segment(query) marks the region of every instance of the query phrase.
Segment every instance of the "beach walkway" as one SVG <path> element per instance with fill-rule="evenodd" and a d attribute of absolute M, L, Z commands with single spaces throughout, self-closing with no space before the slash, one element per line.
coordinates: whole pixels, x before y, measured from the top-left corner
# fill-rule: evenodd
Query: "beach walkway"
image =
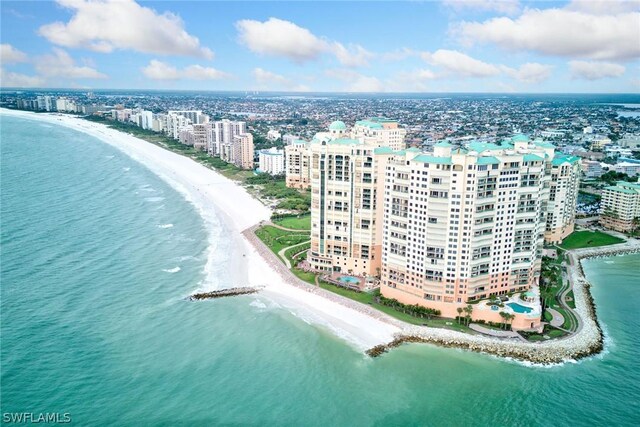
<path fill-rule="evenodd" d="M 552 308 L 548 307 L 547 306 L 547 311 L 551 314 L 553 318 L 550 322 L 551 326 L 562 329 L 562 325 L 564 324 L 564 317 L 557 311 Z"/>
<path fill-rule="evenodd" d="M 482 334 L 487 335 L 498 338 L 523 339 L 517 332 L 504 330 L 497 330 L 485 327 L 479 324 L 471 323 L 468 327 L 473 330 Z"/>
<path fill-rule="evenodd" d="M 286 247 L 282 249 L 278 252 L 278 256 L 284 261 L 288 269 L 289 269 L 293 268 L 289 260 L 285 255 L 285 252 L 290 249 L 310 243 L 310 240 L 303 242 L 290 246 Z"/>

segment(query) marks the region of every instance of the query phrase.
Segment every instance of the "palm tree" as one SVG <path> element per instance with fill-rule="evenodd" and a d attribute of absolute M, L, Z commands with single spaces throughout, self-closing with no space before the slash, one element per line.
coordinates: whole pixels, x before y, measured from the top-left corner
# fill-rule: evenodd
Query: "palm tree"
<path fill-rule="evenodd" d="M 511 329 L 511 324 L 516 315 L 508 313 L 507 314 L 506 320 L 509 322 L 509 329 Z"/>
<path fill-rule="evenodd" d="M 511 315 L 510 314 L 503 311 L 500 311 L 499 314 L 500 316 L 503 320 L 501 327 L 503 330 L 505 327 L 507 318 Z"/>
<path fill-rule="evenodd" d="M 457 320 L 460 325 L 460 323 L 461 315 L 463 311 L 464 310 L 460 307 L 457 308 L 458 315 Z"/>
<path fill-rule="evenodd" d="M 468 304 L 464 309 L 464 310 L 466 314 L 465 318 L 466 320 L 466 325 L 468 326 L 470 322 L 471 318 L 471 315 L 473 311 L 473 306 L 470 304 Z"/>

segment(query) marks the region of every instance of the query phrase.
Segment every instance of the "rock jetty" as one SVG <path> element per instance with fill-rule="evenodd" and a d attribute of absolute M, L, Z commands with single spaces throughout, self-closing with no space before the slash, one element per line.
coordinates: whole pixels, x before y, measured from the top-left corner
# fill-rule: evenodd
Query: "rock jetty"
<path fill-rule="evenodd" d="M 192 294 L 188 299 L 192 301 L 219 298 L 240 295 L 257 293 L 261 288 L 257 287 L 237 287 L 235 288 L 231 288 L 207 292 L 199 293 Z"/>

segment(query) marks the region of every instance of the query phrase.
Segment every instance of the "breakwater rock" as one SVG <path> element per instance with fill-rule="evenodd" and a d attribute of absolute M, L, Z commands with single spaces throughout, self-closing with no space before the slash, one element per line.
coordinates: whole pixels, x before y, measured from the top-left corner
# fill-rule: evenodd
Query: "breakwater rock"
<path fill-rule="evenodd" d="M 248 294 L 256 293 L 262 288 L 258 287 L 237 287 L 235 288 L 231 288 L 207 292 L 199 293 L 192 294 L 188 299 L 192 301 L 219 298 L 232 296 Z"/>

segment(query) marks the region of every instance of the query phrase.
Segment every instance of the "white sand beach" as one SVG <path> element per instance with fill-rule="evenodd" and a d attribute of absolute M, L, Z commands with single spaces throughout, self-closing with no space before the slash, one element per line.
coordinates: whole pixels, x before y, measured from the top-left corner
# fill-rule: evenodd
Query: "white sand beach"
<path fill-rule="evenodd" d="M 270 218 L 271 211 L 247 192 L 243 187 L 212 170 L 192 160 L 125 133 L 109 128 L 102 124 L 90 122 L 73 116 L 58 114 L 46 114 L 0 109 L 0 114 L 42 121 L 68 127 L 95 137 L 111 145 L 145 166 L 172 186 L 197 208 L 208 228 L 215 227 L 220 217 L 231 232 L 230 238 L 235 239 L 232 270 L 238 283 L 232 286 L 266 286 L 261 294 L 311 324 L 320 325 L 362 350 L 393 340 L 394 334 L 401 332 L 401 328 L 391 323 L 382 321 L 352 308 L 299 288 L 289 285 L 278 272 L 273 269 L 244 237 L 241 231 Z"/>

